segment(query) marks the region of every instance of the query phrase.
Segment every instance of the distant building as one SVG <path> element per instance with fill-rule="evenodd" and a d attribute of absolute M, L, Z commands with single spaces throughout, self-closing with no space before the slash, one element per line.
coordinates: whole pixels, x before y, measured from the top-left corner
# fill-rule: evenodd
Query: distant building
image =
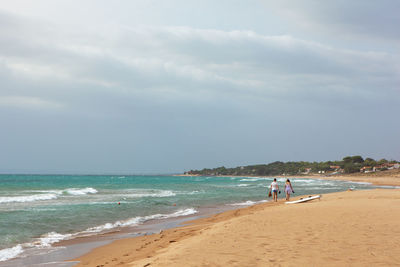
<path fill-rule="evenodd" d="M 400 168 L 400 164 L 398 163 L 383 163 L 383 164 L 376 166 L 373 168 L 373 171 L 378 171 L 385 170 L 396 169 Z"/>
<path fill-rule="evenodd" d="M 302 174 L 309 174 L 311 172 L 311 168 L 305 168 L 305 171 L 303 172 L 300 173 Z M 300 171 L 300 170 L 299 169 L 299 171 Z"/>
<path fill-rule="evenodd" d="M 370 166 L 365 166 L 361 168 L 360 171 L 361 172 L 368 173 L 366 172 L 371 172 L 372 171 L 372 167 Z"/>
<path fill-rule="evenodd" d="M 387 168 L 388 169 L 394 169 L 394 166 L 397 164 L 393 163 L 388 163 L 384 164 Z"/>
<path fill-rule="evenodd" d="M 388 168 L 383 164 L 382 165 L 378 165 L 373 167 L 373 171 L 380 171 Z"/>
<path fill-rule="evenodd" d="M 332 165 L 330 167 L 331 169 L 336 170 L 340 169 L 340 166 L 336 166 Z"/>

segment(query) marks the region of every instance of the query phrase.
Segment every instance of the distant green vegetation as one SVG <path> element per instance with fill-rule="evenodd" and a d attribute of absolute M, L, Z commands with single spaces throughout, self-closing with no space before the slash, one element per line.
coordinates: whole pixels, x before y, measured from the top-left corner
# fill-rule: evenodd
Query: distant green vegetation
<path fill-rule="evenodd" d="M 377 161 L 371 158 L 364 159 L 360 156 L 348 156 L 339 161 L 313 162 L 307 162 L 303 161 L 297 162 L 283 162 L 277 161 L 272 163 L 266 164 L 243 166 L 232 168 L 219 167 L 214 169 L 192 170 L 184 173 L 190 175 L 197 175 L 218 176 L 222 175 L 253 176 L 287 175 L 303 175 L 316 173 L 325 174 L 353 173 L 362 171 L 363 172 L 368 172 L 384 170 L 392 168 L 398 168 L 398 162 L 394 160 L 389 161 L 385 159 L 382 159 Z"/>

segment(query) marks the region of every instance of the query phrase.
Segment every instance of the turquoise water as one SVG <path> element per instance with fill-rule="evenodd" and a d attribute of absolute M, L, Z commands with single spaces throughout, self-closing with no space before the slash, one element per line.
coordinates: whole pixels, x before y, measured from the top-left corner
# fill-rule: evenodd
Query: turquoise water
<path fill-rule="evenodd" d="M 188 177 L 166 176 L 143 176 L 47 175 L 0 175 L 0 261 L 20 256 L 29 248 L 48 248 L 56 241 L 95 233 L 120 227 L 139 225 L 151 219 L 173 218 L 196 213 L 200 208 L 208 206 L 233 205 L 240 207 L 266 200 L 266 191 L 273 178 L 238 177 Z M 371 185 L 359 183 L 319 180 L 298 179 L 291 181 L 297 195 L 320 194 L 347 190 L 348 188 L 363 189 L 371 189 Z M 277 179 L 282 187 L 285 180 Z"/>

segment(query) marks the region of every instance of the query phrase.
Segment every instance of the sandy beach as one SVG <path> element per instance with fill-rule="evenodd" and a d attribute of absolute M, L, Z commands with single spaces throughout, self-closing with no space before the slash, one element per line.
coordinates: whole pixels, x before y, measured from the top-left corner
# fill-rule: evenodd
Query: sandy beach
<path fill-rule="evenodd" d="M 364 266 L 368 265 L 379 266 L 394 266 L 400 264 L 400 189 L 376 189 L 365 191 L 349 191 L 324 195 L 322 199 L 300 204 L 285 205 L 283 199 L 276 203 L 265 203 L 238 210 L 228 211 L 211 217 L 198 220 L 182 227 L 166 230 L 158 234 L 119 240 L 97 249 L 75 260 L 81 261 L 77 266 Z"/>

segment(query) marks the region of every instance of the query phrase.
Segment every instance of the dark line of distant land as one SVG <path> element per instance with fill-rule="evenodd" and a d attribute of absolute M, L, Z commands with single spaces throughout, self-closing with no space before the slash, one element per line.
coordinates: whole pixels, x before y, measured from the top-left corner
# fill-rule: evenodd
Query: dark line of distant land
<path fill-rule="evenodd" d="M 250 165 L 246 166 L 240 166 L 232 168 L 221 167 L 209 169 L 207 168 L 200 170 L 191 170 L 184 173 L 186 175 L 220 176 L 254 176 L 299 175 L 308 175 L 312 174 L 329 175 L 359 173 L 371 173 L 394 169 L 400 169 L 400 162 L 395 160 L 387 160 L 385 159 L 375 160 L 371 158 L 364 158 L 360 156 L 346 156 L 342 160 L 321 162 L 308 162 L 304 161 L 292 162 L 285 162 L 277 161 L 267 164 Z"/>

